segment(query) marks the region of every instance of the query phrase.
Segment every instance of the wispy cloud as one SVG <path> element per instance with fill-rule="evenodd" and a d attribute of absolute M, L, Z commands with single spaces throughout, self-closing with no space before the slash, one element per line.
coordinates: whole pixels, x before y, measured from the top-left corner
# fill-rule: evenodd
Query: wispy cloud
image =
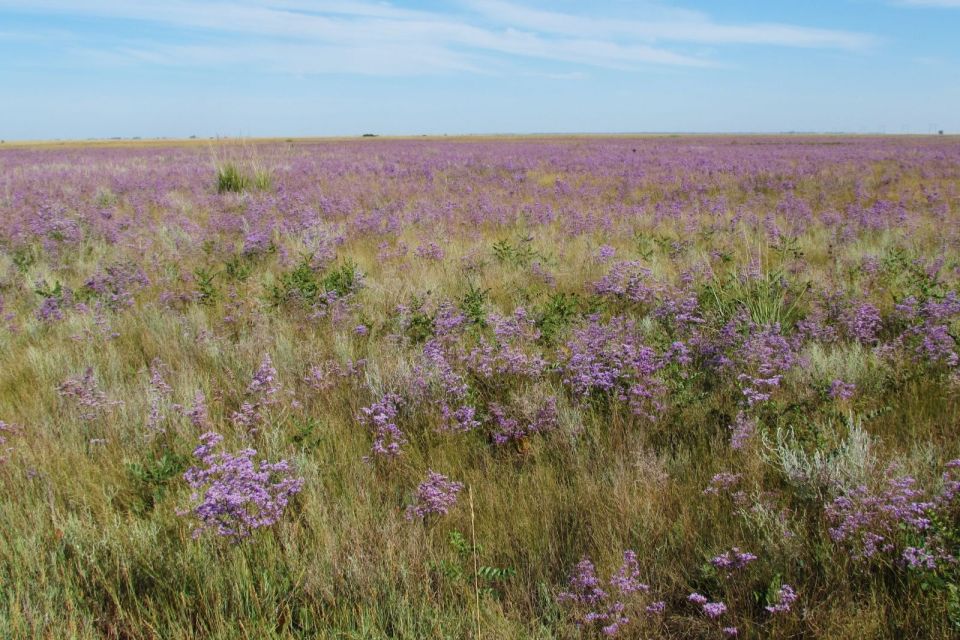
<path fill-rule="evenodd" d="M 651 66 L 715 66 L 721 62 L 689 49 L 693 46 L 737 44 L 827 48 L 853 50 L 870 46 L 875 41 L 871 36 L 853 32 L 779 24 L 718 24 L 702 13 L 652 6 L 652 20 L 620 19 L 548 11 L 501 0 L 467 0 L 454 12 L 416 10 L 361 0 L 181 0 L 128 2 L 116 0 L 30 0 L 0 0 L 0 7 L 10 11 L 57 16 L 75 16 L 125 20 L 160 26 L 175 33 L 162 38 L 146 36 L 97 44 L 96 49 L 104 53 L 159 64 L 221 65 L 230 64 L 254 65 L 275 71 L 298 73 L 416 74 L 458 72 L 492 72 L 523 60 L 547 61 L 561 67 L 552 71 L 567 74 L 580 66 L 627 70 Z"/>
<path fill-rule="evenodd" d="M 601 37 L 628 37 L 647 42 L 681 42 L 707 44 L 741 44 L 848 49 L 863 49 L 876 43 L 876 38 L 870 35 L 854 32 L 771 23 L 761 23 L 738 25 L 727 25 L 715 23 L 702 13 L 691 11 L 659 11 L 653 19 L 647 20 L 601 18 L 542 10 L 500 0 L 469 0 L 468 5 L 491 18 L 503 21 L 518 27 L 528 28 L 550 33 L 573 35 L 577 34 Z"/>

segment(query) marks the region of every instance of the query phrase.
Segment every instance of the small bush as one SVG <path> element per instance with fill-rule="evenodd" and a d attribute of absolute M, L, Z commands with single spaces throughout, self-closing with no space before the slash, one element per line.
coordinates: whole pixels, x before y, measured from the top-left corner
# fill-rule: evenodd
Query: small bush
<path fill-rule="evenodd" d="M 247 190 L 250 185 L 250 179 L 242 173 L 236 165 L 227 163 L 217 169 L 217 193 L 223 193 L 230 192 L 239 193 Z"/>

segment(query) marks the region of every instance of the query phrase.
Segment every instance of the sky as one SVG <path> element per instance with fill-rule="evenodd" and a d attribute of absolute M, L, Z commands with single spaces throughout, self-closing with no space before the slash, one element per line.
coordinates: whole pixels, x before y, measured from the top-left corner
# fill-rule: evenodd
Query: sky
<path fill-rule="evenodd" d="M 393 0 L 0 0 L 0 140 L 127 137 L 302 136 L 613 132 L 797 132 L 909 133 L 960 132 L 960 0 L 684 0 L 679 2 L 611 0 Z"/>

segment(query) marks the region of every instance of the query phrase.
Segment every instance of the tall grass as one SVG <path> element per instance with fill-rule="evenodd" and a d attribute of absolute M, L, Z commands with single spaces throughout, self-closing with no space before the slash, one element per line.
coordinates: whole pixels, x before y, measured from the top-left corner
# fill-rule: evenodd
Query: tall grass
<path fill-rule="evenodd" d="M 20 429 L 0 436 L 0 638 L 491 638 L 552 639 L 599 636 L 577 626 L 577 611 L 557 597 L 584 556 L 606 577 L 616 572 L 627 548 L 638 552 L 642 580 L 667 609 L 660 618 L 635 611 L 620 637 L 720 638 L 722 625 L 738 626 L 740 637 L 955 638 L 960 610 L 955 573 L 914 573 L 892 559 L 865 566 L 831 536 L 824 506 L 851 486 L 883 487 L 891 473 L 911 473 L 925 490 L 937 491 L 946 461 L 957 457 L 956 425 L 960 410 L 955 367 L 920 359 L 894 302 L 927 290 L 932 299 L 958 289 L 956 272 L 944 267 L 933 287 L 909 259 L 890 273 L 861 267 L 862 258 L 909 246 L 917 257 L 956 266 L 957 205 L 923 204 L 956 173 L 921 145 L 894 152 L 906 164 L 889 181 L 862 185 L 875 198 L 903 197 L 914 204 L 910 227 L 845 232 L 829 221 L 836 204 L 851 202 L 857 174 L 883 164 L 868 142 L 852 143 L 789 174 L 808 150 L 781 142 L 787 163 L 717 141 L 701 141 L 739 159 L 707 172 L 679 142 L 593 141 L 575 153 L 564 141 L 424 146 L 367 141 L 360 147 L 258 148 L 273 174 L 245 173 L 238 161 L 218 165 L 217 192 L 247 192 L 254 208 L 212 196 L 208 160 L 199 152 L 169 160 L 166 188 L 130 192 L 119 178 L 109 202 L 95 187 L 76 190 L 111 208 L 112 223 L 60 210 L 59 226 L 30 206 L 11 210 L 24 224 L 2 229 L 0 419 Z M 227 450 L 255 448 L 259 459 L 288 460 L 305 484 L 279 522 L 239 542 L 213 535 L 191 538 L 191 495 L 183 476 L 204 428 L 223 433 Z M 633 334 L 657 352 L 658 409 L 642 416 L 612 393 L 573 394 L 566 369 L 581 332 L 619 316 L 635 322 Z M 792 178 L 790 191 L 815 206 L 814 219 L 785 254 L 764 225 L 737 218 L 741 201 L 775 211 L 784 188 L 772 173 L 758 196 L 748 167 L 763 160 Z M 777 323 L 795 359 L 766 401 L 748 407 L 737 373 L 763 378 L 742 352 L 761 330 Z M 852 340 L 839 316 L 825 321 L 839 336 L 812 339 L 804 322 L 830 310 L 837 290 L 880 307 L 885 321 L 872 342 Z M 405 395 L 399 422 L 410 442 L 397 460 L 365 462 L 373 438 L 362 411 L 389 391 Z M 453 434 L 440 407 L 459 393 L 437 373 L 422 384 L 436 342 L 461 375 L 483 426 Z M 428 468 L 468 486 L 448 514 L 411 522 L 403 516 Z M 497 446 L 492 403 L 523 416 L 556 397 L 556 426 Z M 250 381 L 265 353 L 271 356 L 280 390 L 262 409 L 263 425 L 251 435 L 231 418 L 250 399 Z M 673 171 L 726 197 L 727 209 L 705 216 L 698 191 L 675 195 L 685 214 L 654 218 L 657 201 L 676 188 Z M 651 273 L 633 281 L 624 295 L 597 295 L 595 285 L 620 260 L 636 261 Z M 103 397 L 93 412 L 57 388 L 89 368 Z M 118 160 L 91 152 L 90 162 L 60 180 L 111 182 Z M 40 180 L 48 160 L 26 155 L 18 189 L 57 201 Z M 709 561 L 735 546 L 759 557 L 744 573 L 729 578 Z M 718 364 L 696 351 L 696 339 L 716 341 L 726 325 L 739 346 L 722 353 L 734 364 Z M 503 343 L 505 373 L 486 376 L 460 365 Z M 799 602 L 789 614 L 773 616 L 763 608 L 783 582 L 797 588 Z M 724 601 L 730 610 L 720 621 L 707 620 L 686 598 L 693 591 Z M 755 420 L 756 435 L 740 450 L 729 444 L 738 411 Z M 649 175 L 624 186 L 622 160 L 640 147 Z M 697 320 L 685 325 L 656 305 L 695 300 Z M 737 495 L 705 493 L 716 473 L 738 473 Z M 199 428 L 186 416 L 200 391 L 207 400 L 210 424 Z M 520 355 L 543 357 L 542 374 L 506 368 Z M 111 264 L 141 267 L 150 281 L 102 274 Z M 120 159 L 138 177 L 158 169 L 134 153 Z M 852 399 L 829 396 L 834 377 L 856 385 Z M 250 226 L 269 231 L 271 250 L 246 242 Z M 693 365 L 665 355 L 680 341 L 697 354 Z M 149 367 L 162 361 L 169 392 L 157 392 Z M 442 242 L 444 258 L 418 257 L 415 247 Z M 63 310 L 61 318 L 39 316 L 43 304 Z M 597 258 L 600 244 L 616 248 L 616 258 Z M 687 163 L 661 165 L 665 151 Z M 785 229 L 792 218 L 781 213 L 772 220 Z M 158 429 L 147 426 L 156 407 Z"/>

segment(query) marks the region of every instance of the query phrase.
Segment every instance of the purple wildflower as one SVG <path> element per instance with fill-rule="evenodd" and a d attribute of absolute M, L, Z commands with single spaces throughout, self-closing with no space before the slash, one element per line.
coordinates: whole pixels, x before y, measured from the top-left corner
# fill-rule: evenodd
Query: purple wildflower
<path fill-rule="evenodd" d="M 277 374 L 269 354 L 265 354 L 260 365 L 254 374 L 246 390 L 246 398 L 242 403 L 238 411 L 234 411 L 231 415 L 231 420 L 235 426 L 245 429 L 251 435 L 257 432 L 264 419 L 263 412 L 264 408 L 276 402 L 274 397 L 281 388 L 276 380 Z"/>
<path fill-rule="evenodd" d="M 416 256 L 426 260 L 441 261 L 444 259 L 445 255 L 444 249 L 434 242 L 429 242 L 429 243 L 417 246 L 414 252 Z"/>
<path fill-rule="evenodd" d="M 645 611 L 650 614 L 657 615 L 661 614 L 665 611 L 666 607 L 666 603 L 663 601 L 655 601 L 645 607 Z"/>
<path fill-rule="evenodd" d="M 757 424 L 755 419 L 749 417 L 742 411 L 737 414 L 735 421 L 730 427 L 731 432 L 730 443 L 731 448 L 735 450 L 740 450 L 746 447 L 755 435 Z"/>
<path fill-rule="evenodd" d="M 847 383 L 840 379 L 836 379 L 831 382 L 829 393 L 830 397 L 834 399 L 838 399 L 847 400 L 853 397 L 856 387 L 853 383 Z"/>
<path fill-rule="evenodd" d="M 560 593 L 558 599 L 579 609 L 578 626 L 598 628 L 605 635 L 614 637 L 631 619 L 629 614 L 635 604 L 634 599 L 635 594 L 649 591 L 649 587 L 639 581 L 639 564 L 635 552 L 628 550 L 623 554 L 623 563 L 616 573 L 610 577 L 606 589 L 596 573 L 593 563 L 586 557 L 578 563 L 569 582 L 568 590 Z M 654 602 L 646 607 L 647 614 L 660 614 L 665 608 L 664 602 Z"/>
<path fill-rule="evenodd" d="M 396 421 L 402 401 L 397 394 L 388 393 L 370 406 L 362 408 L 358 421 L 372 430 L 374 438 L 371 448 L 371 455 L 364 458 L 365 462 L 371 462 L 375 456 L 386 458 L 394 458 L 402 454 L 402 448 L 407 442 L 406 436 L 397 425 Z"/>
<path fill-rule="evenodd" d="M 923 493 L 915 487 L 916 482 L 913 477 L 888 478 L 886 490 L 876 493 L 863 486 L 859 486 L 838 497 L 826 507 L 826 514 L 834 525 L 829 532 L 834 541 L 848 544 L 854 559 L 868 560 L 879 554 L 887 555 L 895 551 L 899 532 L 904 528 L 922 533 L 928 529 L 931 523 L 928 512 L 935 508 L 935 502 L 925 499 Z"/>
<path fill-rule="evenodd" d="M 616 252 L 615 248 L 609 245 L 604 244 L 600 246 L 597 250 L 595 256 L 596 261 L 601 262 L 605 262 L 611 259 L 615 256 Z"/>
<path fill-rule="evenodd" d="M 714 619 L 719 617 L 727 611 L 726 605 L 722 602 L 707 602 L 702 607 L 702 611 L 708 618 Z"/>
<path fill-rule="evenodd" d="M 409 520 L 416 518 L 423 520 L 432 515 L 445 515 L 456 504 L 457 494 L 465 487 L 462 483 L 449 480 L 447 476 L 428 470 L 427 479 L 420 483 L 417 489 L 414 503 L 409 505 L 406 510 L 405 517 Z"/>
<path fill-rule="evenodd" d="M 798 596 L 794 589 L 789 584 L 783 584 L 778 591 L 776 601 L 771 605 L 766 606 L 765 609 L 772 614 L 789 612 L 794 602 L 797 600 Z"/>
<path fill-rule="evenodd" d="M 183 413 L 188 419 L 193 427 L 198 430 L 209 429 L 211 423 L 206 402 L 206 398 L 202 390 L 197 390 L 194 397 L 194 401 L 192 405 L 189 409 L 183 411 Z"/>
<path fill-rule="evenodd" d="M 713 476 L 708 487 L 702 492 L 706 495 L 717 495 L 728 492 L 738 484 L 741 478 L 741 474 L 736 474 L 728 472 L 721 472 Z"/>
<path fill-rule="evenodd" d="M 119 401 L 109 401 L 105 393 L 100 389 L 95 377 L 92 367 L 88 367 L 82 376 L 65 380 L 58 388 L 59 394 L 63 397 L 72 399 L 81 408 L 81 419 L 86 420 L 93 420 L 103 408 L 123 404 Z"/>
<path fill-rule="evenodd" d="M 253 449 L 244 449 L 234 453 L 215 453 L 214 449 L 224 439 L 218 433 L 208 432 L 200 436 L 200 444 L 193 453 L 201 465 L 192 467 L 184 473 L 184 478 L 194 491 L 191 499 L 199 504 L 180 515 L 192 514 L 199 522 L 193 533 L 195 538 L 212 529 L 218 535 L 238 540 L 248 536 L 256 529 L 271 526 L 279 521 L 291 498 L 303 489 L 304 480 L 295 476 L 289 463 L 285 459 L 275 463 L 262 462 L 255 463 L 253 459 L 257 452 Z"/>
<path fill-rule="evenodd" d="M 733 572 L 744 568 L 751 562 L 757 559 L 757 556 L 748 552 L 743 552 L 737 547 L 733 547 L 732 549 L 722 554 L 715 557 L 711 560 L 711 564 L 717 568 L 725 570 L 729 575 Z"/>

